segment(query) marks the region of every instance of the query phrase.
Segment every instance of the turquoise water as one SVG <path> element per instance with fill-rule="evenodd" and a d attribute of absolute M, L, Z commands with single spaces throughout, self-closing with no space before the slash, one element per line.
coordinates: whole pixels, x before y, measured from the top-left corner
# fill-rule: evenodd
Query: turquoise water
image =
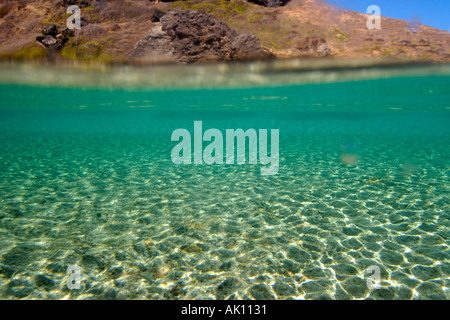
<path fill-rule="evenodd" d="M 389 77 L 325 83 L 231 88 L 148 89 L 70 86 L 2 84 L 0 89 L 0 299 L 399 299 L 450 299 L 450 250 L 449 169 L 450 147 L 450 75 Z M 171 141 L 171 133 L 180 127 L 194 133 L 194 121 L 202 121 L 203 129 L 216 128 L 225 134 L 226 129 L 279 129 L 279 169 L 276 175 L 260 175 L 261 164 L 173 164 L 170 153 L 177 142 Z M 67 269 L 75 264 L 81 270 L 81 289 L 69 289 Z M 367 284 L 370 266 L 376 266 L 380 272 L 378 287 L 370 289 Z"/>

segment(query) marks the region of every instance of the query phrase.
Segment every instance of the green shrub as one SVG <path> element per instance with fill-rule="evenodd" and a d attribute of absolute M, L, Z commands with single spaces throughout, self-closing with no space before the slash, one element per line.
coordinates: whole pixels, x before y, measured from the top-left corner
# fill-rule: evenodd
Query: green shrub
<path fill-rule="evenodd" d="M 247 12 L 249 7 L 246 1 L 242 0 L 237 1 L 213 0 L 206 0 L 200 1 L 174 1 L 169 8 L 174 9 L 194 10 L 203 12 L 211 14 L 219 18 L 229 18 L 242 15 Z"/>
<path fill-rule="evenodd" d="M 66 45 L 61 51 L 61 56 L 66 59 L 73 60 L 77 60 L 87 62 L 107 62 L 111 61 L 111 56 L 104 52 L 103 47 L 99 42 L 91 41 L 86 43 L 80 44 L 74 44 L 74 43 Z"/>
<path fill-rule="evenodd" d="M 12 54 L 12 58 L 20 60 L 42 60 L 46 59 L 46 55 L 47 51 L 46 49 L 40 46 L 34 44 L 30 44 L 30 45 L 24 47 L 18 51 Z"/>

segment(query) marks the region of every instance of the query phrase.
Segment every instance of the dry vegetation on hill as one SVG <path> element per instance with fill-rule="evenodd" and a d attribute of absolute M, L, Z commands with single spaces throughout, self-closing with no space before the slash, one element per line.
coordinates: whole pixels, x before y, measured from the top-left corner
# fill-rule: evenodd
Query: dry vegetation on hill
<path fill-rule="evenodd" d="M 112 61 L 119 62 L 128 61 L 136 43 L 147 35 L 159 23 L 150 21 L 155 10 L 167 11 L 174 10 L 195 10 L 209 13 L 239 32 L 253 34 L 258 37 L 262 46 L 276 57 L 281 58 L 308 56 L 327 56 L 353 58 L 393 57 L 405 60 L 427 60 L 443 62 L 450 62 L 450 33 L 422 25 L 418 32 L 408 31 L 408 22 L 382 17 L 381 30 L 368 30 L 366 26 L 367 15 L 331 7 L 318 0 L 293 0 L 283 6 L 273 8 L 265 7 L 243 0 L 196 0 L 161 2 L 138 0 L 125 0 L 121 1 L 107 0 L 19 0 L 17 1 L 2 1 L 0 5 L 0 54 L 3 58 L 24 59 L 60 59 L 89 61 L 96 60 L 105 62 Z M 46 25 L 56 24 L 61 31 L 65 28 L 68 15 L 66 11 L 69 4 L 78 4 L 81 8 L 82 26 L 64 45 L 55 52 L 51 52 L 35 39 Z"/>

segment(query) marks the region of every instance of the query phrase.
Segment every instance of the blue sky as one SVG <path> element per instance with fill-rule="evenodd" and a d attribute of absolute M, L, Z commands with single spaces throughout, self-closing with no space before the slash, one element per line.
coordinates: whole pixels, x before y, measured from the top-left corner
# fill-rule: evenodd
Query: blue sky
<path fill-rule="evenodd" d="M 411 21 L 415 17 L 419 17 L 422 24 L 438 28 L 443 30 L 450 31 L 450 0 L 326 0 L 328 4 L 341 8 L 366 13 L 367 9 L 370 5 L 378 5 L 381 10 L 381 15 L 383 16 Z"/>

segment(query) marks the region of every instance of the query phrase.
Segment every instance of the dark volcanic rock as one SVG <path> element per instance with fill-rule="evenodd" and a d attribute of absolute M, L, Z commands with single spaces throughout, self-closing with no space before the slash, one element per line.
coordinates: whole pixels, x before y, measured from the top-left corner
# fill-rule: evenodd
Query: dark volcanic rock
<path fill-rule="evenodd" d="M 213 61 L 223 61 L 253 59 L 270 58 L 271 54 L 267 52 L 260 46 L 259 40 L 255 35 L 240 34 L 214 17 L 205 13 L 194 11 L 170 11 L 160 19 L 160 25 L 153 28 L 150 34 L 136 44 L 135 48 L 132 54 L 132 58 L 147 61 L 175 61 L 185 63 Z"/>
<path fill-rule="evenodd" d="M 62 44 L 65 44 L 69 39 L 69 38 L 74 36 L 74 31 L 68 28 L 66 28 L 60 33 L 60 37 Z"/>
<path fill-rule="evenodd" d="M 90 0 L 60 0 L 60 1 L 56 3 L 56 5 L 66 7 L 73 5 L 76 5 L 82 8 L 87 7 L 91 5 Z"/>
<path fill-rule="evenodd" d="M 57 45 L 58 41 L 57 39 L 52 36 L 48 35 L 41 40 L 41 42 L 47 47 L 49 47 Z"/>
<path fill-rule="evenodd" d="M 81 16 L 80 21 L 80 26 L 83 27 L 89 24 L 90 20 L 89 21 L 89 17 L 83 16 Z"/>
<path fill-rule="evenodd" d="M 259 40 L 257 36 L 249 34 L 240 34 L 234 39 L 233 43 L 234 54 L 233 59 L 238 60 L 244 60 L 250 58 L 266 58 L 271 56 L 261 48 Z"/>
<path fill-rule="evenodd" d="M 159 22 L 162 17 L 167 13 L 158 9 L 155 9 L 152 14 L 150 18 L 151 22 Z"/>
<path fill-rule="evenodd" d="M 257 4 L 262 5 L 266 7 L 275 7 L 282 6 L 289 2 L 289 0 L 247 0 L 250 2 Z"/>
<path fill-rule="evenodd" d="M 58 29 L 56 25 L 54 24 L 52 24 L 47 26 L 42 30 L 42 34 L 45 36 L 50 36 L 55 37 L 58 33 Z"/>
<path fill-rule="evenodd" d="M 51 49 L 61 49 L 64 45 L 69 39 L 70 37 L 74 36 L 74 31 L 67 28 L 59 32 L 56 25 L 52 24 L 44 28 L 42 31 L 43 36 L 36 36 L 36 40 L 41 43 L 45 46 Z"/>

